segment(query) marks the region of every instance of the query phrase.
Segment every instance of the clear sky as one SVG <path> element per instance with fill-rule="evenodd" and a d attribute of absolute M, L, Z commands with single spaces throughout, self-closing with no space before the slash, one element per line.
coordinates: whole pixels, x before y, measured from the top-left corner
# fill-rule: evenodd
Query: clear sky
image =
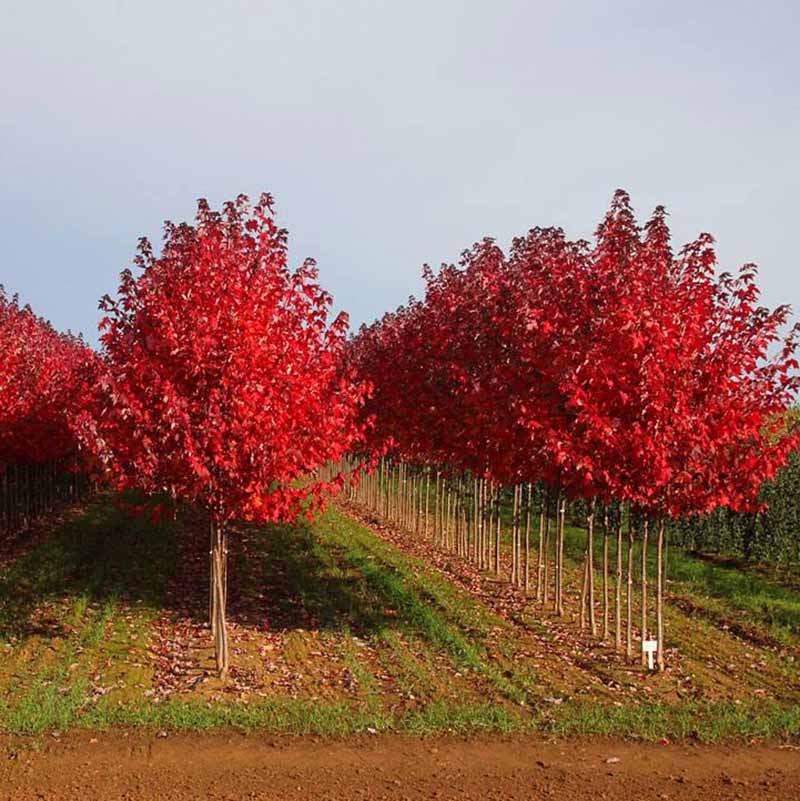
<path fill-rule="evenodd" d="M 0 0 L 0 282 L 59 327 L 95 336 L 98 297 L 116 290 L 119 271 L 129 264 L 140 234 L 159 241 L 163 219 L 188 220 L 200 195 L 217 204 L 240 193 L 273 192 L 280 223 L 289 228 L 292 261 L 311 255 L 319 261 L 322 282 L 357 325 L 395 307 L 421 288 L 420 265 L 456 260 L 461 250 L 487 234 L 504 244 L 534 225 L 561 224 L 573 237 L 590 235 L 617 187 L 628 188 L 642 218 L 657 202 L 668 205 L 676 238 L 682 242 L 704 229 L 717 236 L 722 267 L 733 270 L 746 260 L 759 263 L 765 302 L 800 304 L 796 241 L 800 193 L 800 5 L 792 1 L 548 2 L 420 0 L 358 2 L 115 0 Z"/>

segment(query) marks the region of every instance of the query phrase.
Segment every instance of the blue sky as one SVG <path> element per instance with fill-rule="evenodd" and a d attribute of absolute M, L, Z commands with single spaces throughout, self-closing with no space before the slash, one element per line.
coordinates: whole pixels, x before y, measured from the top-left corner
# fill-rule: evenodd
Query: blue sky
<path fill-rule="evenodd" d="M 799 6 L 790 2 L 495 2 L 243 2 L 112 2 L 0 2 L 0 215 L 0 282 L 60 328 L 81 331 L 94 341 L 99 295 L 116 290 L 119 270 L 129 265 L 140 234 L 159 240 L 162 220 L 192 218 L 196 197 L 207 196 L 215 205 L 240 193 L 273 192 L 280 222 L 289 229 L 292 261 L 316 257 L 324 284 L 357 324 L 374 318 L 420 290 L 420 264 L 456 260 L 461 250 L 487 234 L 504 244 L 534 225 L 560 224 L 573 236 L 590 236 L 617 187 L 627 187 L 642 218 L 657 203 L 667 204 L 676 240 L 683 242 L 705 229 L 717 237 L 721 267 L 732 270 L 748 260 L 759 263 L 765 303 L 800 305 L 795 235 L 800 179 Z"/>

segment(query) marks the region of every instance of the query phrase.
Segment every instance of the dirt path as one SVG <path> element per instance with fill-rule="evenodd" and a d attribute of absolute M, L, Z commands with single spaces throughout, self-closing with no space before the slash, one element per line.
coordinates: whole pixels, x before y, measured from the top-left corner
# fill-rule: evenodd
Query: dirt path
<path fill-rule="evenodd" d="M 215 799 L 334 799 L 339 800 L 496 799 L 608 800 L 671 799 L 710 801 L 720 799 L 800 799 L 800 749 L 765 745 L 723 747 L 654 745 L 613 742 L 546 742 L 535 738 L 449 739 L 418 739 L 396 736 L 377 736 L 338 741 L 268 738 L 235 734 L 155 736 L 116 731 L 102 734 L 78 733 L 38 744 L 5 738 L 0 741 L 0 799 L 28 799 L 104 801 Z"/>

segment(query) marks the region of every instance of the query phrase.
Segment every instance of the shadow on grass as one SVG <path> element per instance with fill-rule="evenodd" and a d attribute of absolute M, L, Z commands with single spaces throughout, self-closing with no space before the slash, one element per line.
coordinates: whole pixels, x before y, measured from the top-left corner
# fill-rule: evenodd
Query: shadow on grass
<path fill-rule="evenodd" d="M 324 542 L 308 523 L 301 522 L 293 525 L 234 526 L 230 536 L 229 599 L 230 618 L 241 625 L 276 631 L 284 631 L 313 628 L 367 634 L 390 626 L 394 620 L 389 600 L 373 587 L 342 544 L 328 540 Z"/>
<path fill-rule="evenodd" d="M 208 528 L 203 513 L 185 509 L 177 521 L 154 525 L 149 519 L 133 517 L 115 507 L 112 497 L 101 497 L 90 504 L 86 511 L 54 530 L 51 536 L 36 544 L 0 574 L 0 638 L 65 635 L 70 627 L 68 608 L 79 609 L 114 598 L 124 604 L 140 604 L 156 613 L 162 609 L 201 622 L 206 621 L 208 598 Z M 387 600 L 366 583 L 360 570 L 349 563 L 341 545 L 329 542 L 323 544 L 307 523 L 291 525 L 256 526 L 237 524 L 230 529 L 229 619 L 242 626 L 268 630 L 321 628 L 367 632 L 391 625 L 393 618 Z"/>
<path fill-rule="evenodd" d="M 153 526 L 147 520 L 131 518 L 116 508 L 107 497 L 93 501 L 84 513 L 68 520 L 15 561 L 0 575 L 0 637 L 37 635 L 54 636 L 65 633 L 68 621 L 56 613 L 65 600 L 77 608 L 112 598 L 156 607 L 160 604 L 168 577 L 174 566 L 174 535 L 169 524 Z"/>

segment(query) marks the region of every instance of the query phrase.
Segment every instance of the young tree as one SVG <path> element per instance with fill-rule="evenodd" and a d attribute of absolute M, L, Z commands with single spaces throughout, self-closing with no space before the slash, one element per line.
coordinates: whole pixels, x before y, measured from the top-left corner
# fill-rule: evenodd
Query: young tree
<path fill-rule="evenodd" d="M 81 405 L 81 376 L 86 366 L 93 362 L 93 353 L 79 337 L 59 333 L 47 322 L 36 316 L 28 306 L 20 306 L 16 296 L 9 299 L 0 286 L 0 465 L 14 463 L 20 464 L 43 463 L 75 455 L 77 446 L 71 423 L 73 414 Z"/>
<path fill-rule="evenodd" d="M 337 460 L 354 445 L 360 429 L 355 419 L 365 390 L 341 364 L 348 322 L 344 313 L 328 323 L 331 296 L 318 286 L 316 265 L 308 260 L 294 272 L 287 267 L 286 232 L 274 225 L 271 196 L 263 195 L 253 207 L 242 194 L 219 213 L 200 200 L 195 225 L 166 223 L 162 253 L 156 256 L 148 240 L 142 238 L 135 262 L 140 275 L 124 270 L 117 300 L 106 296 L 100 303 L 106 314 L 100 325 L 104 368 L 94 408 L 83 415 L 81 433 L 116 485 L 162 494 L 208 509 L 211 535 L 210 616 L 220 674 L 226 674 L 229 663 L 226 626 L 227 526 L 234 517 L 256 521 L 292 521 L 302 514 L 312 515 L 334 483 L 317 479 L 313 472 L 330 460 Z"/>

